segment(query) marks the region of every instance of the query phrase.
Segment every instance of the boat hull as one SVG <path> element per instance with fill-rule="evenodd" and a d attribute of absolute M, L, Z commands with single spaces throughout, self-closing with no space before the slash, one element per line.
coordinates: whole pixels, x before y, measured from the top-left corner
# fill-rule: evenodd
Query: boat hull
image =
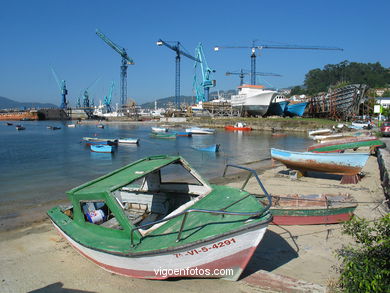
<path fill-rule="evenodd" d="M 338 140 L 334 140 L 330 142 L 322 143 L 311 146 L 308 149 L 309 152 L 320 153 L 324 153 L 339 152 L 343 151 L 347 149 L 357 149 L 361 147 L 368 147 L 372 148 L 381 147 L 385 145 L 383 142 L 375 137 L 352 137 Z"/>
<path fill-rule="evenodd" d="M 304 113 L 305 109 L 308 104 L 307 102 L 303 102 L 301 103 L 295 103 L 293 104 L 291 103 L 286 106 L 284 114 L 288 116 L 297 116 L 301 117 Z"/>
<path fill-rule="evenodd" d="M 90 148 L 92 152 L 101 153 L 112 153 L 113 151 L 113 147 L 109 145 L 91 145 Z"/>
<path fill-rule="evenodd" d="M 355 175 L 359 173 L 364 166 L 369 156 L 369 153 L 359 153 L 337 154 L 319 154 L 307 152 L 292 152 L 281 150 L 271 149 L 271 157 L 275 160 L 279 161 L 291 169 L 302 171 L 312 171 L 321 172 L 339 175 Z"/>
<path fill-rule="evenodd" d="M 89 248 L 77 242 L 70 237 L 53 222 L 53 224 L 58 231 L 79 253 L 109 272 L 134 278 L 153 279 L 164 279 L 178 277 L 217 278 L 222 278 L 230 280 L 237 280 L 245 268 L 263 237 L 268 225 L 266 224 L 257 225 L 250 229 L 246 229 L 208 241 L 202 241 L 190 247 L 180 248 L 171 251 L 138 256 L 118 255 Z"/>
<path fill-rule="evenodd" d="M 214 152 L 218 152 L 219 150 L 220 145 L 218 144 L 216 144 L 211 146 L 205 147 L 196 147 L 194 148 L 201 151 Z"/>
<path fill-rule="evenodd" d="M 244 85 L 239 88 L 239 94 L 231 96 L 231 104 L 233 108 L 237 109 L 242 112 L 245 112 L 250 115 L 257 116 L 264 116 L 267 112 L 271 102 L 278 92 L 269 90 L 265 90 L 261 87 L 257 88 L 256 86 Z"/>
<path fill-rule="evenodd" d="M 225 130 L 230 131 L 250 131 L 253 129 L 250 127 L 236 127 L 232 125 L 227 125 L 229 126 L 225 126 Z"/>
<path fill-rule="evenodd" d="M 189 128 L 185 130 L 185 132 L 193 134 L 214 134 L 216 130 L 207 128 L 202 128 L 192 127 L 194 128 Z"/>
<path fill-rule="evenodd" d="M 332 224 L 344 222 L 350 220 L 356 207 L 346 207 L 334 209 L 313 209 L 309 210 L 301 209 L 277 209 L 271 208 L 271 212 L 273 216 L 272 224 L 283 225 L 305 225 L 328 224 Z"/>
<path fill-rule="evenodd" d="M 271 115 L 283 116 L 284 114 L 284 112 L 289 102 L 287 101 L 281 101 L 279 102 L 271 103 L 268 110 L 268 115 L 273 116 Z"/>

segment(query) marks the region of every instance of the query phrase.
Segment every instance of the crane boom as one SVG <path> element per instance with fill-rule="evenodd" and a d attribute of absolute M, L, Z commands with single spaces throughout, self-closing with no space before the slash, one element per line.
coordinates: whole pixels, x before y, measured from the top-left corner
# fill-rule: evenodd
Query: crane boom
<path fill-rule="evenodd" d="M 240 85 L 243 85 L 244 83 L 244 77 L 245 75 L 249 75 L 252 73 L 248 72 L 247 72 L 242 69 L 241 68 L 240 72 L 226 72 L 225 74 L 226 76 L 233 75 L 239 75 L 240 79 Z M 273 73 L 257 72 L 255 72 L 255 75 L 258 76 L 276 76 L 280 77 L 281 75 Z"/>
<path fill-rule="evenodd" d="M 199 59 L 192 56 L 187 53 L 180 50 L 180 46 L 181 46 L 180 42 L 176 42 L 176 44 L 175 45 L 171 45 L 164 41 L 160 39 L 155 43 L 159 46 L 163 45 L 176 52 L 176 64 L 175 85 L 175 99 L 176 107 L 180 109 L 180 58 L 181 54 L 182 55 L 188 58 L 197 62 L 201 62 Z"/>
<path fill-rule="evenodd" d="M 61 93 L 61 103 L 60 108 L 62 109 L 66 109 L 68 103 L 66 97 L 68 93 L 66 86 L 66 82 L 67 81 L 63 80 L 60 81 L 56 72 L 52 66 L 50 66 L 52 73 L 55 79 Z"/>
<path fill-rule="evenodd" d="M 134 63 L 134 62 L 127 54 L 126 50 L 123 48 L 117 45 L 113 42 L 107 37 L 97 29 L 96 30 L 96 34 L 108 45 L 112 48 L 119 54 L 129 62 L 127 63 L 133 65 Z"/>
<path fill-rule="evenodd" d="M 204 102 L 209 100 L 209 94 L 210 88 L 215 86 L 215 80 L 210 80 L 210 74 L 214 72 L 208 65 L 204 53 L 202 43 L 199 43 L 196 48 L 195 52 L 196 59 L 200 59 L 200 62 L 195 62 L 194 67 L 194 78 L 193 87 L 195 88 L 196 96 L 196 102 L 199 103 L 200 101 Z M 202 78 L 202 82 L 198 82 L 197 73 L 197 68 L 199 63 L 200 67 L 200 70 Z"/>
<path fill-rule="evenodd" d="M 335 47 L 313 46 L 290 45 L 278 45 L 260 44 L 256 44 L 256 40 L 252 41 L 252 46 L 216 46 L 214 47 L 214 51 L 218 51 L 222 48 L 229 49 L 251 49 L 251 84 L 255 86 L 256 80 L 256 50 L 262 51 L 260 50 L 264 49 L 278 49 L 301 50 L 334 50 L 343 51 L 343 49 L 341 48 Z"/>

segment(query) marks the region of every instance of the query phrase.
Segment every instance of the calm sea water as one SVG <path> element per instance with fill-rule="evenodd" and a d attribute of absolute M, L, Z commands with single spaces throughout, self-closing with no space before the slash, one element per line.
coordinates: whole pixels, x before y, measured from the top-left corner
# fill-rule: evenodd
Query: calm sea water
<path fill-rule="evenodd" d="M 69 128 L 60 122 L 46 121 L 33 121 L 21 123 L 27 128 L 23 131 L 17 131 L 14 126 L 8 126 L 2 121 L 0 125 L 0 219 L 15 216 L 15 210 L 26 209 L 48 202 L 66 198 L 65 191 L 81 184 L 146 156 L 164 154 L 176 155 L 180 154 L 199 172 L 208 179 L 220 176 L 226 163 L 243 164 L 266 159 L 270 157 L 270 147 L 302 151 L 313 142 L 302 136 L 273 137 L 268 133 L 254 131 L 250 132 L 227 132 L 218 129 L 215 135 L 195 135 L 191 138 L 179 137 L 175 140 L 155 139 L 149 137 L 153 125 L 115 124 L 106 125 L 104 129 L 100 129 L 93 125 L 82 125 L 75 128 Z M 109 138 L 118 137 L 140 137 L 140 146 L 130 145 L 119 145 L 114 154 L 104 154 L 94 153 L 80 140 L 85 136 L 93 136 Z M 221 151 L 217 153 L 211 153 L 203 152 L 193 149 L 194 146 L 206 146 L 217 143 L 221 145 Z M 62 127 L 55 131 L 47 129 L 48 125 Z"/>

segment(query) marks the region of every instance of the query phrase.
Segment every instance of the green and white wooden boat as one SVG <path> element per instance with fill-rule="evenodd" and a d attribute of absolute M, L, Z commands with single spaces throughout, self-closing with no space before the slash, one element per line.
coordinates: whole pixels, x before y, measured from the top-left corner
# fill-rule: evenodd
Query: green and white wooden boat
<path fill-rule="evenodd" d="M 101 267 L 111 272 L 136 278 L 157 279 L 164 279 L 172 277 L 190 277 L 221 278 L 237 280 L 247 265 L 263 236 L 272 217 L 269 211 L 271 200 L 255 171 L 244 167 L 234 166 L 251 172 L 268 198 L 268 204 L 260 203 L 255 196 L 242 189 L 210 184 L 204 179 L 180 156 L 167 156 L 163 155 L 144 158 L 99 178 L 75 188 L 67 192 L 72 205 L 67 207 L 58 206 L 49 210 L 48 214 L 56 229 L 80 253 Z"/>
<path fill-rule="evenodd" d="M 174 133 L 155 133 L 153 132 L 149 135 L 153 138 L 170 139 L 176 139 L 176 134 Z"/>
<path fill-rule="evenodd" d="M 364 147 L 368 147 L 372 149 L 379 147 L 384 147 L 385 145 L 381 140 L 374 136 L 360 136 L 362 137 L 356 136 L 358 137 L 351 137 L 340 139 L 335 140 L 310 146 L 308 149 L 309 152 L 320 153 L 343 152 L 349 149 L 357 150 L 359 148 Z"/>

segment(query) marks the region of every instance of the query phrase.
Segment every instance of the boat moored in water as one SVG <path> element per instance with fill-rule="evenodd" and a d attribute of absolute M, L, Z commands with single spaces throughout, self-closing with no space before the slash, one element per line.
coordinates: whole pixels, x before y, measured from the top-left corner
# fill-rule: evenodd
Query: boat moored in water
<path fill-rule="evenodd" d="M 157 133 L 163 133 L 168 131 L 168 130 L 167 128 L 159 127 L 151 127 L 152 131 L 152 132 Z"/>
<path fill-rule="evenodd" d="M 212 144 L 214 145 L 206 146 L 194 146 L 194 150 L 195 149 L 202 151 L 213 152 L 218 152 L 220 148 L 220 144 Z"/>
<path fill-rule="evenodd" d="M 229 125 L 225 126 L 225 130 L 232 131 L 250 131 L 253 129 L 250 127 L 248 127 L 246 123 L 240 122 L 238 122 L 234 124 L 236 125 Z"/>
<path fill-rule="evenodd" d="M 113 147 L 110 145 L 102 145 L 104 144 L 96 145 L 92 144 L 91 146 L 90 144 L 90 148 L 92 152 L 103 153 L 112 153 L 113 151 Z"/>
<path fill-rule="evenodd" d="M 172 277 L 190 277 L 238 279 L 248 263 L 260 242 L 273 216 L 268 212 L 272 201 L 267 193 L 269 204 L 262 204 L 255 196 L 244 190 L 227 186 L 211 185 L 204 179 L 181 156 L 167 156 L 163 155 L 144 158 L 67 192 L 72 205 L 67 207 L 56 206 L 47 212 L 57 231 L 80 253 L 99 266 L 111 272 L 135 278 L 156 279 L 166 279 Z M 186 175 L 187 180 L 172 180 L 165 168 L 178 172 L 180 178 Z M 260 181 L 255 171 L 244 167 L 235 166 L 249 171 Z M 158 265 L 163 266 L 165 274 L 158 274 Z M 203 274 L 207 269 L 212 275 Z"/>
<path fill-rule="evenodd" d="M 88 145 L 104 145 L 102 144 L 109 145 L 118 145 L 118 139 L 99 138 L 95 137 L 83 137 L 83 141 Z"/>
<path fill-rule="evenodd" d="M 215 129 L 208 128 L 192 127 L 191 128 L 187 128 L 185 131 L 189 133 L 196 134 L 213 134 L 215 133 Z"/>
<path fill-rule="evenodd" d="M 139 138 L 118 138 L 118 143 L 123 144 L 138 144 L 139 142 Z"/>
<path fill-rule="evenodd" d="M 153 138 L 170 139 L 176 139 L 176 134 L 174 133 L 158 133 L 160 132 L 155 133 L 153 132 L 149 135 Z"/>

